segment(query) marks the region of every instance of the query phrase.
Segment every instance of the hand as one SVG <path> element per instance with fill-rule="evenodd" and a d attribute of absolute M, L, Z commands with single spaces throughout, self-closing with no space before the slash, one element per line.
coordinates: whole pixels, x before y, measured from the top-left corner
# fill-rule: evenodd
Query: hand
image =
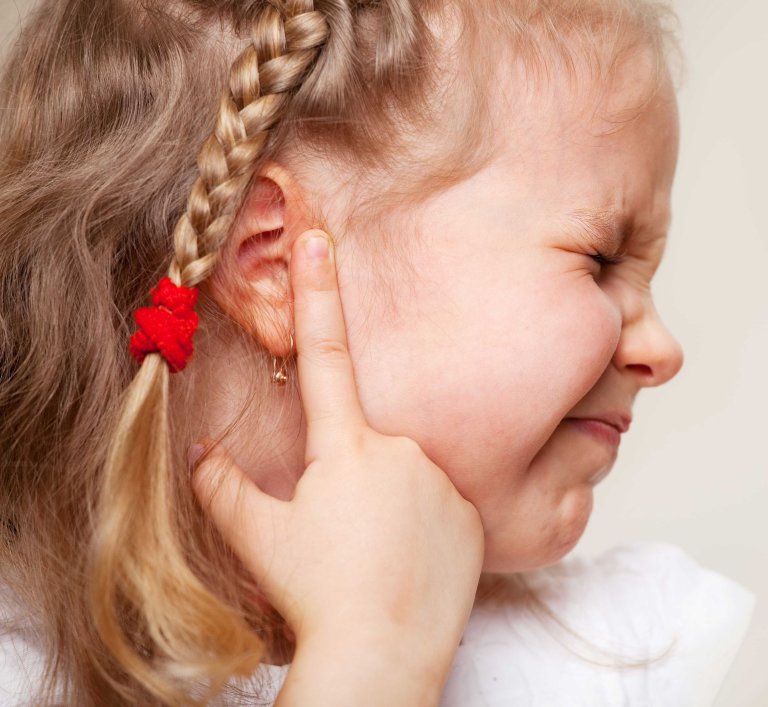
<path fill-rule="evenodd" d="M 304 472 L 290 501 L 281 501 L 261 491 L 221 448 L 214 448 L 198 465 L 192 481 L 199 500 L 225 538 L 257 581 L 264 594 L 290 625 L 300 646 L 303 640 L 349 632 L 370 637 L 384 635 L 423 645 L 423 649 L 455 652 L 472 607 L 484 557 L 483 530 L 477 509 L 461 496 L 442 469 L 435 465 L 411 438 L 381 435 L 367 424 L 358 396 L 349 353 L 333 255 L 312 259 L 305 250 L 306 236 L 323 232 L 311 231 L 301 236 L 293 247 L 291 265 L 299 381 L 307 428 Z"/>

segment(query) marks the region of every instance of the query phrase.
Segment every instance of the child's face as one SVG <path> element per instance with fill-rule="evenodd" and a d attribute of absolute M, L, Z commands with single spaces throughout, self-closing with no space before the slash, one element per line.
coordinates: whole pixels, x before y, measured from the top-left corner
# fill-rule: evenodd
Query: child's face
<path fill-rule="evenodd" d="M 617 446 L 589 434 L 567 418 L 597 418 L 617 413 L 629 416 L 640 388 L 663 384 L 676 374 L 682 363 L 682 349 L 658 319 L 649 284 L 662 256 L 670 214 L 670 195 L 678 148 L 677 107 L 672 89 L 667 84 L 638 119 L 623 126 L 606 122 L 606 113 L 634 106 L 647 86 L 641 63 L 626 68 L 593 116 L 594 102 L 568 88 L 565 78 L 545 95 L 510 91 L 509 117 L 494 165 L 432 200 L 419 216 L 425 242 L 412 250 L 395 305 L 372 305 L 369 275 L 353 250 L 345 254 L 348 273 L 339 272 L 350 344 L 363 406 L 372 426 L 382 432 L 411 436 L 449 476 L 462 494 L 478 508 L 486 531 L 485 571 L 519 571 L 555 562 L 572 548 L 582 534 L 591 511 L 593 483 L 615 462 Z M 628 234 L 625 263 L 602 269 L 590 255 L 615 255 L 620 242 L 601 242 L 573 213 L 605 212 L 603 221 Z"/>

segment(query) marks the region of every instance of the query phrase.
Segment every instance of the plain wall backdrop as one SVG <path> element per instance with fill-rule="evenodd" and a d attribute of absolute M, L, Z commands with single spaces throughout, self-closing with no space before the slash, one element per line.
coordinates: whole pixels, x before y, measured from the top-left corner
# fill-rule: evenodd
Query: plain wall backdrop
<path fill-rule="evenodd" d="M 736 580 L 759 595 L 752 626 L 718 697 L 716 707 L 768 707 L 768 673 L 763 664 L 768 653 L 768 439 L 768 229 L 765 211 L 768 200 L 768 98 L 765 75 L 768 64 L 768 4 L 763 0 L 679 0 L 674 4 L 680 17 L 687 75 L 680 91 L 681 151 L 673 197 L 674 211 L 667 252 L 653 286 L 660 314 L 682 343 L 687 359 L 678 377 L 662 388 L 645 390 L 638 398 L 634 421 L 612 474 L 596 488 L 594 514 L 576 552 L 596 552 L 624 540 L 665 540 L 681 546 L 703 564 Z"/>
<path fill-rule="evenodd" d="M 674 4 L 680 17 L 688 73 L 680 93 L 682 145 L 673 202 L 674 214 L 667 253 L 653 286 L 660 313 L 685 349 L 686 363 L 678 377 L 662 388 L 643 391 L 637 401 L 633 428 L 623 441 L 619 461 L 609 477 L 596 488 L 592 520 L 575 553 L 592 554 L 623 542 L 659 540 L 678 544 L 704 565 L 729 576 L 759 595 L 752 627 L 719 696 L 716 707 L 768 707 L 768 672 L 762 664 L 768 654 L 768 420 L 765 403 L 768 392 L 768 228 L 767 206 L 768 106 L 765 73 L 768 66 L 768 4 L 763 0 L 679 0 Z M 0 0 L 0 39 L 3 52 L 30 3 L 25 0 Z"/>

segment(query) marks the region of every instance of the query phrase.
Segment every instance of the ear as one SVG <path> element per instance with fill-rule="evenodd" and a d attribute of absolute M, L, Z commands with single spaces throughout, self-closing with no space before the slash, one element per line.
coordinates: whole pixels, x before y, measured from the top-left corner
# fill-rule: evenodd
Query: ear
<path fill-rule="evenodd" d="M 285 357 L 290 354 L 293 325 L 293 305 L 289 280 L 291 249 L 294 242 L 303 232 L 319 225 L 314 223 L 302 189 L 295 179 L 283 166 L 268 161 L 258 172 L 236 218 L 230 238 L 221 251 L 219 263 L 208 283 L 211 294 L 221 308 L 247 331 L 274 356 Z"/>

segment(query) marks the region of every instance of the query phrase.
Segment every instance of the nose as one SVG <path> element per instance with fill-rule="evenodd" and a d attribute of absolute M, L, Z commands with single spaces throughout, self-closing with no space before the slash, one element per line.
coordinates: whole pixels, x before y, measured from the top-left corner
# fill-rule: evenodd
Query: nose
<path fill-rule="evenodd" d="M 614 356 L 614 364 L 619 370 L 631 372 L 638 380 L 641 387 L 653 387 L 662 385 L 672 379 L 682 369 L 684 354 L 681 345 L 662 322 L 652 302 L 648 302 L 641 316 L 624 324 L 618 346 Z"/>

